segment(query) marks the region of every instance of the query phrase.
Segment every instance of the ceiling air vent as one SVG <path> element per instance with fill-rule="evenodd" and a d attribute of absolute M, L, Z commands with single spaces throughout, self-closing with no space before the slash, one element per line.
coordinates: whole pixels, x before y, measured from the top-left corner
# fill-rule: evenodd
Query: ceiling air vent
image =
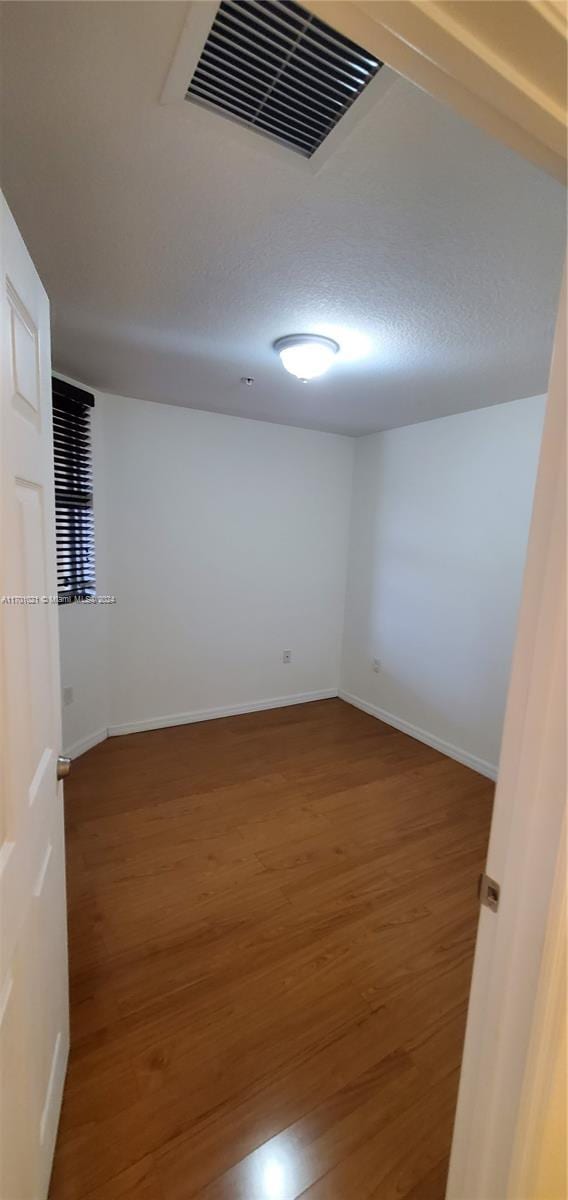
<path fill-rule="evenodd" d="M 217 12 L 186 94 L 187 99 L 218 110 L 308 157 L 312 155 L 382 66 L 377 59 L 290 0 L 222 0 Z"/>

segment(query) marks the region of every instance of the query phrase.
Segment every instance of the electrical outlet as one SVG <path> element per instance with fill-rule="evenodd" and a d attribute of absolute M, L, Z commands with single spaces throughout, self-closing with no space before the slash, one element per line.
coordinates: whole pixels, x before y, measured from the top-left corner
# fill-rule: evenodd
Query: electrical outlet
<path fill-rule="evenodd" d="M 372 668 L 375 673 L 379 673 L 381 669 L 381 663 L 378 658 L 374 657 L 372 660 Z"/>
<path fill-rule="evenodd" d="M 73 687 L 69 686 L 63 688 L 63 705 L 68 706 L 72 703 L 74 698 Z"/>
<path fill-rule="evenodd" d="M 292 658 L 292 654 L 291 650 L 283 650 L 282 655 L 282 663 L 290 663 Z"/>

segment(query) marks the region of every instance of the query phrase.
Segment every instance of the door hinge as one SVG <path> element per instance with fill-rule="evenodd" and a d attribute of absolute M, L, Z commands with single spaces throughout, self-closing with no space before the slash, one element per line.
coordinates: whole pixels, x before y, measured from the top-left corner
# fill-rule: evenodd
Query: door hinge
<path fill-rule="evenodd" d="M 500 886 L 496 881 L 486 874 L 482 873 L 479 878 L 478 889 L 478 895 L 481 903 L 495 912 L 499 909 Z"/>

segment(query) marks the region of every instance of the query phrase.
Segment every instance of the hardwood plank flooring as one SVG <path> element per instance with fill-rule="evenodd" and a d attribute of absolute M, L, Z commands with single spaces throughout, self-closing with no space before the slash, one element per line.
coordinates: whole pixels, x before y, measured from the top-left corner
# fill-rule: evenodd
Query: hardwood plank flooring
<path fill-rule="evenodd" d="M 49 1200 L 299 1200 L 443 1200 L 477 921 L 476 879 L 485 859 L 493 792 L 491 782 L 337 699 L 108 740 L 75 762 L 66 790 L 72 1046 Z"/>

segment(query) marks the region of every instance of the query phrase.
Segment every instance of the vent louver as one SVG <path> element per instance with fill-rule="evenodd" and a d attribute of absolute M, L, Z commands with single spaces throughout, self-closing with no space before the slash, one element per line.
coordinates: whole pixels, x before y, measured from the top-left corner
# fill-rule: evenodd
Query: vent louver
<path fill-rule="evenodd" d="M 382 63 L 290 0 L 222 0 L 186 94 L 188 100 L 216 109 L 310 158 L 381 67 Z"/>

